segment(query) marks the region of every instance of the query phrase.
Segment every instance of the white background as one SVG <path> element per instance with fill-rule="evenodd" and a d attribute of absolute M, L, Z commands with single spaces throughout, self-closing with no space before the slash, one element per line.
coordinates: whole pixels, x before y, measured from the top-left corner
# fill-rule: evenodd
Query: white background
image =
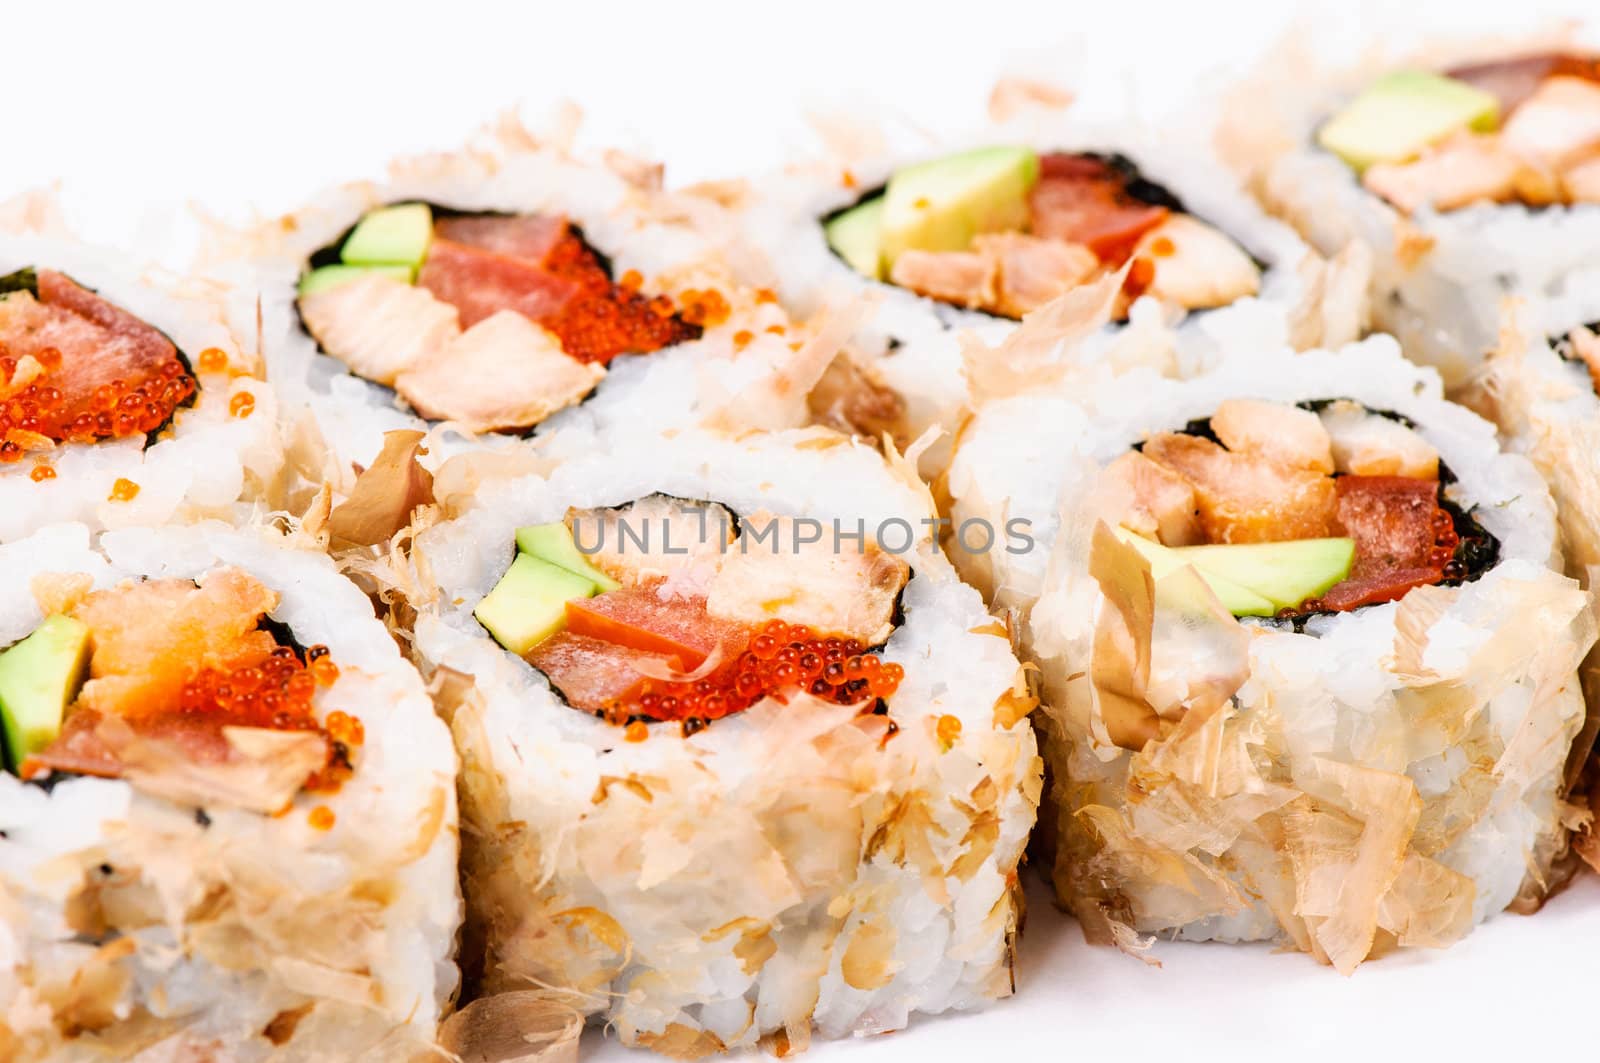
<path fill-rule="evenodd" d="M 11 0 L 0 19 L 0 195 L 58 181 L 80 234 L 180 266 L 186 250 L 183 220 L 191 206 L 236 221 L 283 212 L 326 185 L 378 174 L 391 155 L 455 146 L 476 125 L 515 103 L 535 118 L 564 97 L 585 107 L 587 139 L 665 159 L 671 183 L 773 169 L 807 142 L 803 113 L 816 108 L 900 114 L 937 133 L 980 121 L 988 87 L 1002 71 L 1022 68 L 1159 113 L 1246 70 L 1298 20 L 1330 52 L 1371 39 L 1517 19 L 1527 28 L 1547 24 L 1550 13 L 1583 14 L 1596 0 L 1305 4 L 1216 0 L 974 0 L 966 4 L 812 0 L 787 4 L 626 2 L 370 4 L 302 3 L 162 5 Z M 1569 1049 L 1593 1053 L 1593 1012 L 1600 983 L 1600 884 L 1590 877 L 1534 918 L 1501 916 L 1446 953 L 1408 953 L 1365 965 L 1348 980 L 1302 956 L 1257 948 L 1159 944 L 1160 970 L 1083 944 L 1075 925 L 1053 912 L 1037 887 L 1018 972 L 1019 996 L 979 1015 L 923 1020 L 896 1036 L 814 1049 L 810 1058 L 828 1061 L 963 1061 L 1009 1046 L 1039 1048 L 1064 1059 L 1233 1058 L 1241 1047 L 1285 1058 L 1541 1058 Z M 591 1032 L 591 1059 L 629 1056 Z"/>

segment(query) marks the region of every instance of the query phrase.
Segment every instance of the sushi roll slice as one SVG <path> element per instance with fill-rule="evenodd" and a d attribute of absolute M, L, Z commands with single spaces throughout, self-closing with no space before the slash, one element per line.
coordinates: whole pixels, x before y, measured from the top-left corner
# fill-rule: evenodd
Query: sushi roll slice
<path fill-rule="evenodd" d="M 1565 844 L 1564 766 L 1586 715 L 1575 669 L 1596 637 L 1590 595 L 1562 574 L 1554 505 L 1529 461 L 1500 450 L 1490 424 L 1444 399 L 1437 374 L 1404 361 L 1388 336 L 1329 352 L 1231 357 L 1214 371 L 1183 381 L 1138 368 L 1084 390 L 1074 436 L 1049 433 L 1066 406 L 1056 395 L 1023 392 L 983 407 L 964 437 L 972 483 L 988 488 L 968 509 L 1026 516 L 1044 500 L 1007 494 L 1016 460 L 1050 480 L 1059 517 L 1034 531 L 1049 560 L 1026 611 L 1027 644 L 1042 671 L 1045 704 L 1036 715 L 1051 781 L 1040 825 L 1056 891 L 1093 939 L 1133 947 L 1141 934 L 1224 941 L 1273 940 L 1345 971 L 1396 946 L 1447 946 L 1508 905 L 1532 903 L 1551 885 L 1550 866 Z"/>
<path fill-rule="evenodd" d="M 842 138 L 826 155 L 762 180 L 744 220 L 760 261 L 758 280 L 771 285 L 794 313 L 804 314 L 854 295 L 876 299 L 876 311 L 857 329 L 855 348 L 876 374 L 906 398 L 913 435 L 934 423 L 953 433 L 966 399 L 958 330 L 970 330 L 992 341 L 1063 294 L 1114 276 L 1121 288 L 1104 344 L 1132 328 L 1122 341 L 1161 348 L 1191 372 L 1205 366 L 1230 342 L 1301 347 L 1355 340 L 1364 328 L 1366 275 L 1358 250 L 1330 269 L 1286 226 L 1264 215 L 1201 140 L 1034 100 L 1016 105 L 1017 85 L 996 88 L 995 122 L 951 143 L 938 144 L 889 128 Z"/>
<path fill-rule="evenodd" d="M 1448 46 L 1396 62 L 1393 55 L 1323 79 L 1299 67 L 1274 87 L 1278 109 L 1237 109 L 1240 125 L 1230 133 L 1237 161 L 1249 171 L 1263 202 L 1325 253 L 1361 241 L 1374 251 L 1372 303 L 1377 325 L 1397 336 L 1411 359 L 1437 367 L 1449 389 L 1459 387 L 1495 346 L 1501 299 L 1510 294 L 1573 303 L 1562 329 L 1600 316 L 1595 262 L 1600 236 L 1600 50 L 1570 38 L 1517 42 L 1502 40 Z"/>
<path fill-rule="evenodd" d="M 419 678 L 361 593 L 319 553 L 292 548 L 275 534 L 204 525 L 110 531 L 94 540 L 85 525 L 57 525 L 0 548 L 0 710 L 6 767 L 0 776 L 0 1053 L 14 1059 L 406 1059 L 432 1043 L 436 1021 L 458 984 L 452 949 L 462 910 L 457 882 L 455 755 Z"/>
<path fill-rule="evenodd" d="M 1600 349 L 1599 322 L 1574 327 L 1561 334 L 1549 335 L 1536 323 L 1550 318 L 1531 307 L 1517 307 L 1507 314 L 1496 351 L 1473 384 L 1472 402 L 1499 425 L 1505 447 L 1528 457 L 1545 477 L 1556 503 L 1568 574 L 1591 587 L 1595 566 L 1600 565 L 1600 471 L 1593 457 L 1600 449 Z M 1593 759 L 1596 737 L 1600 732 L 1600 654 L 1592 653 L 1580 670 L 1591 713 L 1568 761 L 1567 778 L 1574 805 L 1594 810 L 1600 807 L 1600 759 Z M 1592 819 L 1574 840 L 1575 849 L 1600 871 L 1600 846 Z"/>
<path fill-rule="evenodd" d="M 171 278 L 60 234 L 18 227 L 0 229 L 0 543 L 14 541 L 47 524 L 77 520 L 97 527 L 152 526 L 172 520 L 237 517 L 238 504 L 266 496 L 283 463 L 274 397 L 260 379 L 252 333 L 236 327 L 228 300 L 214 284 Z"/>
<path fill-rule="evenodd" d="M 914 1015 L 973 1008 L 1012 992 L 1011 945 L 1021 911 L 1016 869 L 1034 819 L 1040 768 L 1027 715 L 1032 703 L 1005 631 L 929 542 L 933 504 L 910 471 L 890 472 L 874 450 L 828 431 L 812 429 L 739 439 L 688 431 L 645 448 L 569 460 L 545 476 L 492 483 L 418 538 L 411 562 L 437 589 L 416 605 L 415 650 L 440 687 L 463 759 L 464 873 L 471 937 L 485 942 L 482 989 L 552 986 L 632 1044 L 683 1057 L 760 1043 L 783 1054 L 824 1038 L 899 1030 Z"/>
<path fill-rule="evenodd" d="M 603 162 L 579 158 L 559 138 L 541 142 L 512 121 L 490 130 L 467 150 L 395 163 L 386 181 L 342 187 L 287 217 L 211 249 L 212 257 L 246 256 L 263 291 L 269 367 L 292 412 L 309 408 L 336 452 L 347 461 L 370 465 L 385 431 L 444 425 L 453 440 L 482 436 L 486 446 L 504 445 L 542 426 L 638 426 L 713 417 L 745 389 L 791 372 L 808 335 L 791 324 L 771 297 L 733 284 L 721 259 L 719 236 L 695 222 L 718 211 L 661 189 L 661 169 L 611 153 Z M 807 383 L 777 416 L 804 424 Z M 710 378 L 724 390 L 714 394 L 702 385 Z"/>

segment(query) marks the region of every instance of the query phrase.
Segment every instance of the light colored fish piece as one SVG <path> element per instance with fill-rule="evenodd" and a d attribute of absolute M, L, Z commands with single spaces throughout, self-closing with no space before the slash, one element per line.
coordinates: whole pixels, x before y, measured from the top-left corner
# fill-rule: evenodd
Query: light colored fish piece
<path fill-rule="evenodd" d="M 392 386 L 399 375 L 445 347 L 461 333 L 458 310 L 424 290 L 387 277 L 369 275 L 300 299 L 299 308 L 306 326 L 325 352 L 345 363 L 357 374 L 378 383 Z"/>
<path fill-rule="evenodd" d="M 1287 404 L 1253 399 L 1228 399 L 1218 406 L 1210 421 L 1212 430 L 1228 449 L 1237 453 L 1259 455 L 1284 465 L 1330 474 L 1335 470 L 1329 434 L 1316 414 Z"/>
<path fill-rule="evenodd" d="M 889 279 L 895 284 L 926 296 L 972 308 L 981 308 L 994 305 L 997 295 L 998 269 L 994 258 L 973 252 L 935 252 L 908 250 L 896 257 Z"/>
<path fill-rule="evenodd" d="M 607 374 L 601 365 L 577 361 L 563 352 L 556 336 L 515 311 L 502 310 L 471 327 L 447 344 L 430 351 L 395 379 L 396 390 L 425 418 L 453 421 L 474 432 L 529 428 L 554 412 L 579 401 Z"/>
<path fill-rule="evenodd" d="M 692 502 L 656 494 L 620 508 L 572 511 L 567 520 L 577 546 L 590 563 L 626 586 L 665 578 L 670 589 L 700 595 L 730 543 L 734 542 L 737 522 L 730 512 L 720 504 Z"/>
<path fill-rule="evenodd" d="M 1467 135 L 1454 138 L 1415 160 L 1403 163 L 1379 163 L 1368 168 L 1363 177 L 1363 185 L 1407 214 L 1429 205 L 1442 212 L 1481 202 L 1502 202 L 1516 196 L 1520 182 L 1526 184 L 1527 165 L 1495 135 Z"/>
<path fill-rule="evenodd" d="M 1560 76 L 1549 78 L 1508 117 L 1499 136 L 1503 146 L 1532 164 L 1554 170 L 1561 170 L 1600 145 L 1600 85 L 1585 78 Z"/>
<path fill-rule="evenodd" d="M 1172 470 L 1153 461 L 1138 451 L 1129 451 L 1107 465 L 1101 474 L 1100 497 L 1107 513 L 1123 526 L 1146 537 L 1153 537 L 1166 546 L 1200 545 L 1205 540 L 1197 518 L 1197 501 L 1193 484 Z"/>
<path fill-rule="evenodd" d="M 1192 310 L 1223 306 L 1260 291 L 1260 272 L 1251 258 L 1237 243 L 1215 228 L 1189 215 L 1173 213 L 1142 237 L 1135 249 L 1134 256 L 1148 258 L 1155 268 L 1154 277 L 1145 292 L 1157 298 Z"/>
<path fill-rule="evenodd" d="M 1320 421 L 1331 439 L 1334 463 L 1338 472 L 1366 476 L 1402 476 L 1423 479 L 1437 479 L 1439 456 L 1437 450 L 1415 431 L 1396 421 L 1370 412 L 1355 402 L 1342 401 L 1331 404 L 1320 412 Z"/>
<path fill-rule="evenodd" d="M 1086 246 L 1019 233 L 996 233 L 979 236 L 974 243 L 974 251 L 993 262 L 997 277 L 994 302 L 985 307 L 1006 315 L 1020 317 L 1090 279 L 1101 269 L 1099 258 Z"/>
<path fill-rule="evenodd" d="M 1575 164 L 1566 169 L 1561 176 L 1562 185 L 1567 199 L 1575 203 L 1600 203 L 1600 154 Z"/>
<path fill-rule="evenodd" d="M 1189 480 L 1195 486 L 1200 522 L 1209 543 L 1271 542 L 1330 536 L 1337 507 L 1335 479 L 1312 470 L 1288 467 L 1258 455 L 1233 453 L 1207 439 L 1184 434 L 1161 433 L 1146 441 L 1144 454 Z"/>

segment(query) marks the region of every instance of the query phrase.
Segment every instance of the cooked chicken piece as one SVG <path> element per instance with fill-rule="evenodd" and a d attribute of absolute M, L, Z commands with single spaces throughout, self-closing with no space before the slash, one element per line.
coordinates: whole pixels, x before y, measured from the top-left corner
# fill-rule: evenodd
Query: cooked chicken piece
<path fill-rule="evenodd" d="M 1263 457 L 1289 467 L 1307 469 L 1329 475 L 1335 470 L 1329 435 L 1316 414 L 1287 404 L 1249 399 L 1230 399 L 1221 403 L 1211 418 L 1211 429 L 1230 451 Z"/>
<path fill-rule="evenodd" d="M 1172 470 L 1153 461 L 1140 452 L 1130 451 L 1109 464 L 1101 474 L 1100 488 L 1107 512 L 1129 529 L 1168 546 L 1196 545 L 1205 542 L 1198 520 L 1198 505 L 1193 484 Z"/>
<path fill-rule="evenodd" d="M 1357 402 L 1339 401 L 1321 410 L 1320 420 L 1331 439 L 1335 467 L 1338 472 L 1366 476 L 1388 475 L 1437 480 L 1439 456 L 1436 449 L 1412 429 L 1397 421 L 1368 411 Z"/>
<path fill-rule="evenodd" d="M 1258 294 L 1261 274 L 1252 259 L 1238 244 L 1215 228 L 1189 215 L 1174 213 L 1143 236 L 1134 250 L 1134 256 L 1148 259 L 1154 267 L 1154 276 L 1144 293 L 1191 310 L 1223 306 L 1244 297 Z"/>
<path fill-rule="evenodd" d="M 1236 454 L 1207 439 L 1191 435 L 1163 433 L 1149 439 L 1142 450 L 1146 456 L 1183 476 L 1195 486 L 1200 522 L 1207 542 L 1226 543 L 1281 541 L 1330 536 L 1338 503 L 1334 479 L 1310 470 L 1287 467 L 1257 455 Z"/>
<path fill-rule="evenodd" d="M 1364 186 L 1408 214 L 1428 204 L 1441 212 L 1479 202 L 1503 202 L 1516 196 L 1520 181 L 1535 186 L 1524 171 L 1529 169 L 1522 159 L 1502 145 L 1498 136 L 1465 134 L 1445 142 L 1416 160 L 1404 163 L 1378 163 L 1368 168 L 1363 177 Z"/>
<path fill-rule="evenodd" d="M 998 266 L 992 258 L 973 252 L 935 252 L 908 250 L 897 257 L 891 270 L 890 280 L 895 284 L 909 289 L 922 295 L 972 308 L 981 308 L 995 305 Z"/>
<path fill-rule="evenodd" d="M 1569 339 L 1573 352 L 1588 369 L 1591 380 L 1597 391 L 1600 391 L 1600 336 L 1587 327 L 1579 327 L 1570 332 Z"/>
<path fill-rule="evenodd" d="M 998 270 L 997 297 L 992 307 L 1001 314 L 1020 317 L 1090 279 L 1101 269 L 1098 257 L 1085 246 L 1018 233 L 999 233 L 979 236 L 974 243 L 974 251 L 992 260 Z"/>
<path fill-rule="evenodd" d="M 1567 201 L 1577 203 L 1600 203 L 1600 154 L 1568 167 L 1561 175 L 1561 181 Z"/>
<path fill-rule="evenodd" d="M 601 365 L 577 361 L 563 352 L 556 336 L 515 311 L 501 310 L 470 328 L 449 343 L 428 353 L 396 379 L 395 388 L 424 418 L 453 421 L 474 432 L 530 428 L 553 412 L 580 401 L 607 373 Z"/>
<path fill-rule="evenodd" d="M 663 578 L 675 578 L 693 568 L 714 569 L 725 550 L 735 539 L 737 522 L 728 510 L 719 504 L 690 502 L 655 494 L 621 508 L 572 511 L 567 519 L 577 545 L 590 563 L 626 586 Z"/>
<path fill-rule="evenodd" d="M 421 289 L 388 277 L 366 276 L 302 298 L 298 306 L 307 329 L 327 353 L 347 364 L 355 373 L 381 384 L 392 385 L 401 373 L 441 350 L 461 333 L 457 309 Z"/>
<path fill-rule="evenodd" d="M 706 610 L 712 616 L 756 625 L 774 619 L 809 626 L 823 635 L 853 638 L 868 646 L 884 642 L 892 632 L 895 603 L 910 576 L 907 563 L 877 548 L 869 531 L 863 544 L 833 541 L 833 529 L 822 526 L 822 541 L 800 544 L 800 533 L 805 530 L 807 539 L 814 529 L 800 526 L 794 519 L 761 512 L 752 517 L 746 539 L 757 529 L 763 540 L 729 552 L 710 584 Z"/>
<path fill-rule="evenodd" d="M 1510 114 L 1501 131 L 1500 138 L 1505 147 L 1534 165 L 1559 171 L 1600 145 L 1600 83 L 1577 77 L 1559 76 L 1546 79 L 1533 94 Z"/>

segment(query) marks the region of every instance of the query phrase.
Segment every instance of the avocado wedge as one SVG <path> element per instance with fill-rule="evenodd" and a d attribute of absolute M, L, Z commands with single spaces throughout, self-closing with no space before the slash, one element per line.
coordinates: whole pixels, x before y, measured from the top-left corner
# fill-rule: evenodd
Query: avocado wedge
<path fill-rule="evenodd" d="M 344 263 L 354 265 L 406 265 L 414 270 L 422 264 L 431 241 L 433 230 L 431 210 L 426 204 L 408 203 L 373 210 L 360 220 L 342 246 L 340 256 Z"/>
<path fill-rule="evenodd" d="M 521 656 L 565 626 L 565 604 L 569 599 L 593 597 L 598 588 L 591 580 L 558 566 L 520 552 L 506 573 L 474 610 L 475 617 L 503 647 Z"/>
<path fill-rule="evenodd" d="M 884 197 L 880 229 L 881 269 L 888 270 L 901 253 L 908 250 L 941 251 L 966 251 L 979 233 L 1026 228 L 1029 217 L 1028 196 L 1039 177 L 1040 163 L 1037 153 L 1025 147 L 990 147 L 948 156 L 903 169 L 891 178 Z"/>
<path fill-rule="evenodd" d="M 1223 606 L 1236 616 L 1271 616 L 1278 610 L 1269 599 L 1224 577 L 1204 570 L 1196 566 L 1195 570 Z M 1122 540 L 1135 548 L 1150 564 L 1152 577 L 1158 584 L 1166 577 L 1192 563 L 1182 555 L 1182 549 L 1166 547 L 1123 528 L 1119 528 L 1117 534 Z"/>
<path fill-rule="evenodd" d="M 1324 124 L 1317 132 L 1317 142 L 1359 172 L 1379 162 L 1399 162 L 1412 158 L 1430 146 L 1460 131 L 1493 132 L 1499 121 L 1499 101 L 1493 94 L 1459 80 L 1426 71 L 1397 71 L 1378 80 Z"/>
<path fill-rule="evenodd" d="M 385 276 L 410 285 L 413 281 L 414 269 L 406 265 L 378 265 L 364 266 L 336 264 L 314 269 L 301 278 L 298 288 L 298 296 L 304 297 L 334 288 L 366 276 Z"/>
<path fill-rule="evenodd" d="M 876 196 L 829 219 L 824 226 L 825 237 L 831 249 L 858 273 L 873 279 L 883 279 L 881 243 L 881 232 L 885 201 L 884 196 Z"/>
<path fill-rule="evenodd" d="M 0 654 L 0 723 L 3 727 L 7 768 L 15 772 L 24 759 L 46 748 L 58 736 L 67 706 L 74 700 L 86 674 L 89 656 L 89 629 L 85 623 L 62 614 L 46 618 L 34 632 Z"/>
<path fill-rule="evenodd" d="M 602 592 L 618 589 L 622 584 L 592 565 L 577 547 L 570 530 L 564 522 L 553 523 L 518 528 L 516 532 L 517 547 L 522 553 L 557 566 L 589 580 Z"/>

